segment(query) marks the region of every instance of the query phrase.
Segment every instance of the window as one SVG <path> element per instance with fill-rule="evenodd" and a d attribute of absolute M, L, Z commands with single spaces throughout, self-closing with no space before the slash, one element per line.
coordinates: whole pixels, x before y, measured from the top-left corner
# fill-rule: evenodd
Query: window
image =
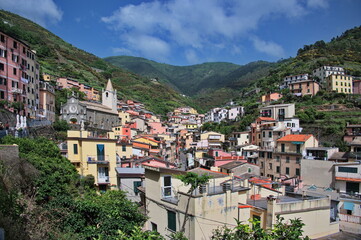
<path fill-rule="evenodd" d="M 265 138 L 265 131 L 263 131 L 263 138 Z"/>
<path fill-rule="evenodd" d="M 2 33 L 0 36 L 0 40 L 1 42 L 5 42 L 5 37 Z"/>
<path fill-rule="evenodd" d="M 0 78 L 0 85 L 6 85 L 6 79 L 4 78 Z"/>
<path fill-rule="evenodd" d="M 133 182 L 133 186 L 134 190 L 133 188 L 135 195 L 138 195 L 139 192 L 138 187 L 142 186 L 142 181 L 135 181 Z"/>
<path fill-rule="evenodd" d="M 300 164 L 300 158 L 298 156 L 296 159 L 296 164 Z"/>
<path fill-rule="evenodd" d="M 15 68 L 13 68 L 13 74 L 16 75 L 17 75 L 17 69 Z"/>
<path fill-rule="evenodd" d="M 301 153 L 301 145 L 297 144 L 296 147 L 296 151 L 297 153 Z"/>
<path fill-rule="evenodd" d="M 263 170 L 264 165 L 263 161 L 262 163 L 261 161 L 261 167 Z"/>
<path fill-rule="evenodd" d="M 289 163 L 290 161 L 290 157 L 287 156 L 286 159 L 286 163 Z"/>
<path fill-rule="evenodd" d="M 272 163 L 269 163 L 269 169 L 273 170 L 272 169 Z"/>
<path fill-rule="evenodd" d="M 270 130 L 268 133 L 268 137 L 271 138 L 272 136 L 272 132 Z"/>
<path fill-rule="evenodd" d="M 7 54 L 6 50 L 0 49 L 0 57 L 2 57 L 6 58 L 7 56 L 6 52 Z"/>
<path fill-rule="evenodd" d="M 289 175 L 289 169 L 290 168 L 286 167 L 286 174 Z"/>
<path fill-rule="evenodd" d="M 300 169 L 298 168 L 296 168 L 296 176 L 300 176 Z"/>
<path fill-rule="evenodd" d="M 338 172 L 342 172 L 353 173 L 357 173 L 358 171 L 358 169 L 353 167 L 338 167 Z"/>
<path fill-rule="evenodd" d="M 172 211 L 168 210 L 167 209 L 168 223 L 168 229 L 173 230 L 171 231 L 176 231 L 176 213 Z"/>
<path fill-rule="evenodd" d="M 125 152 L 126 150 L 126 145 L 122 145 L 122 151 Z"/>
<path fill-rule="evenodd" d="M 73 145 L 73 150 L 74 154 L 78 154 L 78 145 L 76 144 Z"/>
<path fill-rule="evenodd" d="M 276 168 L 276 172 L 279 173 L 280 173 L 280 166 L 277 166 Z"/>
<path fill-rule="evenodd" d="M 285 152 L 285 144 L 281 144 L 281 152 Z"/>
<path fill-rule="evenodd" d="M 157 224 L 156 224 L 152 222 L 151 223 L 151 230 L 157 232 L 158 232 L 157 229 Z"/>
<path fill-rule="evenodd" d="M 267 152 L 267 158 L 272 158 L 272 152 Z"/>
<path fill-rule="evenodd" d="M 0 99 L 5 99 L 5 92 L 4 91 L 0 91 Z"/>
<path fill-rule="evenodd" d="M 104 161 L 105 159 L 105 153 L 104 155 L 105 151 L 104 148 L 104 144 L 97 144 L 97 157 L 98 161 Z"/>
<path fill-rule="evenodd" d="M 276 161 L 279 162 L 280 162 L 280 156 L 276 156 Z"/>
<path fill-rule="evenodd" d="M 0 63 L 0 70 L 3 71 L 4 71 L 4 64 L 2 63 Z"/>
<path fill-rule="evenodd" d="M 16 50 L 17 46 L 17 42 L 15 40 L 13 43 L 13 48 L 15 48 Z"/>
<path fill-rule="evenodd" d="M 171 180 L 171 176 L 164 176 L 163 179 L 163 185 L 162 194 L 164 198 L 169 197 L 173 196 L 172 195 L 172 189 Z"/>

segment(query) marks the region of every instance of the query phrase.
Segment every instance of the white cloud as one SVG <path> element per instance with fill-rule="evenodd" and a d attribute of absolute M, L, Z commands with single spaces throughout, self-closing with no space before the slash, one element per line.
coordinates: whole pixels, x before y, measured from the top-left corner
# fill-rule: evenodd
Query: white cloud
<path fill-rule="evenodd" d="M 253 32 L 257 30 L 260 23 L 274 17 L 297 18 L 302 17 L 308 13 L 308 8 L 322 7 L 325 0 L 309 0 L 305 5 L 305 0 L 230 0 L 226 1 L 220 0 L 172 0 L 163 2 L 157 1 L 145 2 L 138 5 L 129 4 L 116 10 L 111 16 L 104 17 L 100 19 L 112 29 L 120 33 L 120 36 L 123 41 L 124 47 L 143 52 L 146 51 L 150 54 L 158 55 L 157 50 L 161 51 L 160 55 L 172 54 L 171 49 L 179 48 L 183 49 L 184 57 L 191 61 L 194 60 L 193 56 L 194 50 L 199 53 L 212 51 L 221 46 L 231 46 L 224 50 L 231 52 L 235 50 L 232 43 L 236 41 L 239 42 L 243 39 L 247 39 L 249 34 L 254 34 Z M 283 50 L 278 44 L 263 42 L 259 39 L 254 42 L 256 46 L 264 52 L 273 56 L 280 55 Z M 156 48 L 148 50 L 139 42 L 139 37 L 151 38 Z M 138 38 L 129 38 L 128 35 L 136 35 Z M 277 47 L 273 51 L 271 47 Z"/>
<path fill-rule="evenodd" d="M 54 23 L 59 22 L 62 18 L 62 12 L 59 8 L 54 2 L 53 0 L 0 0 L 0 8 L 17 14 L 29 19 L 45 27 L 48 23 Z"/>
<path fill-rule="evenodd" d="M 197 54 L 194 50 L 190 49 L 185 51 L 185 56 L 189 64 L 195 64 L 200 62 L 200 60 L 197 55 Z"/>
<path fill-rule="evenodd" d="M 328 0 L 307 0 L 307 6 L 311 8 L 327 8 L 328 6 Z"/>
<path fill-rule="evenodd" d="M 285 54 L 283 48 L 279 45 L 273 42 L 267 42 L 258 38 L 259 37 L 252 37 L 251 39 L 256 50 L 257 49 L 259 51 L 275 57 L 279 57 L 280 58 L 285 56 Z"/>

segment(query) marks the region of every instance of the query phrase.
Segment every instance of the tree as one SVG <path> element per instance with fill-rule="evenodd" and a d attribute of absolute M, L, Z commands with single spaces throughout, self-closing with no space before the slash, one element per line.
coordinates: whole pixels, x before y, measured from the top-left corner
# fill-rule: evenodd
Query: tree
<path fill-rule="evenodd" d="M 199 175 L 195 173 L 191 172 L 188 172 L 184 175 L 178 175 L 177 178 L 181 180 L 186 186 L 189 185 L 190 185 L 190 187 L 187 193 L 189 195 L 185 212 L 185 216 L 183 222 L 180 232 L 184 233 L 185 231 L 185 226 L 189 216 L 189 213 L 188 215 L 190 201 L 193 195 L 193 191 L 200 186 L 207 184 L 210 178 L 210 176 L 203 174 L 204 175 Z"/>
<path fill-rule="evenodd" d="M 284 222 L 284 218 L 277 215 L 277 219 L 276 223 L 272 229 L 262 229 L 259 220 L 253 219 L 249 220 L 251 224 L 242 224 L 240 221 L 236 220 L 237 226 L 232 229 L 225 226 L 215 229 L 211 238 L 213 240 L 247 240 L 256 239 L 279 240 L 309 240 L 308 236 L 302 237 L 303 232 L 302 228 L 305 224 L 299 219 L 291 219 L 289 224 Z"/>

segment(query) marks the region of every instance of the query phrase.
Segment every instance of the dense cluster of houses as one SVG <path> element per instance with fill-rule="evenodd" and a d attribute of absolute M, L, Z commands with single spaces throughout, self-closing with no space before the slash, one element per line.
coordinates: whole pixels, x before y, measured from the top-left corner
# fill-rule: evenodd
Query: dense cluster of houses
<path fill-rule="evenodd" d="M 185 234 L 191 239 L 208 239 L 213 229 L 221 225 L 235 226 L 234 218 L 245 222 L 250 218 L 258 218 L 264 228 L 271 227 L 275 223 L 277 214 L 288 220 L 299 216 L 305 223 L 305 234 L 311 237 L 319 237 L 338 232 L 340 228 L 357 232 L 361 223 L 361 183 L 361 134 L 361 125 L 348 125 L 345 140 L 350 144 L 350 152 L 340 152 L 337 148 L 321 147 L 315 135 L 303 133 L 293 103 L 261 106 L 259 117 L 243 132 L 234 132 L 228 136 L 217 132 L 200 130 L 203 123 L 207 122 L 207 115 L 198 114 L 196 110 L 190 107 L 178 108 L 168 114 L 168 121 L 163 121 L 157 116 L 145 110 L 143 104 L 134 101 L 120 102 L 116 99 L 116 91 L 109 80 L 107 86 L 102 92 L 102 103 L 97 105 L 77 101 L 77 96 L 69 96 L 68 102 L 62 106 L 62 118 L 68 121 L 72 118 L 76 118 L 81 130 L 68 131 L 67 141 L 59 146 L 63 153 L 75 166 L 80 174 L 94 176 L 98 190 L 120 189 L 126 191 L 128 198 L 141 204 L 149 219 L 145 225 L 146 229 L 155 230 L 166 236 L 175 231 L 179 231 L 185 215 L 185 208 L 188 196 L 188 188 L 175 176 L 189 172 L 209 175 L 212 179 L 201 189 L 196 189 L 191 196 L 189 217 Z M 243 108 L 236 106 L 238 116 L 242 116 Z M 103 131 L 90 131 L 90 125 Z M 112 121 L 114 115 L 117 119 L 108 126 L 106 120 Z M 232 106 L 223 109 L 231 110 Z"/>
<path fill-rule="evenodd" d="M 322 67 L 315 69 L 311 75 L 307 73 L 302 74 L 292 75 L 284 77 L 283 82 L 280 86 L 280 89 L 288 89 L 293 95 L 298 96 L 314 96 L 322 89 L 323 89 L 329 92 L 333 92 L 349 94 L 361 94 L 361 80 L 350 75 L 347 75 L 344 68 L 336 66 L 322 66 Z M 261 96 L 261 103 L 266 103 L 279 100 L 283 95 L 279 93 L 275 92 Z"/>
<path fill-rule="evenodd" d="M 212 109 L 205 114 L 199 114 L 192 107 L 181 107 L 168 114 L 166 120 L 146 110 L 143 104 L 134 100 L 121 101 L 117 99 L 117 91 L 110 80 L 101 92 L 72 78 L 55 78 L 45 74 L 40 82 L 39 65 L 36 61 L 36 53 L 26 44 L 0 32 L 0 100 L 25 104 L 20 114 L 32 118 L 44 118 L 55 122 L 55 89 L 76 88 L 85 93 L 86 101 L 80 100 L 76 94 L 69 95 L 67 101 L 61 105 L 60 118 L 77 127 L 67 133 L 67 140 L 59 145 L 63 155 L 71 161 L 82 176 L 92 175 L 98 190 L 103 191 L 120 189 L 127 192 L 128 198 L 140 204 L 148 218 L 145 229 L 157 231 L 165 236 L 180 230 L 188 203 L 189 216 L 185 232 L 188 239 L 209 239 L 213 229 L 223 225 L 236 226 L 235 219 L 245 222 L 251 218 L 258 219 L 263 228 L 272 228 L 278 214 L 286 219 L 301 218 L 305 224 L 304 234 L 314 238 L 336 233 L 341 229 L 361 233 L 361 124 L 348 125 L 344 137 L 350 148 L 350 152 L 340 152 L 338 148 L 321 146 L 314 134 L 304 134 L 296 115 L 295 104 L 261 105 L 259 117 L 249 126 L 247 131 L 230 133 L 229 137 L 215 131 L 201 131 L 202 124 L 209 122 L 236 121 L 246 114 L 243 107 L 230 103 L 223 107 Z M 322 88 L 346 94 L 361 93 L 359 80 L 347 75 L 342 67 L 324 66 L 313 71 L 313 76 L 306 74 L 285 77 L 281 88 L 287 88 L 297 96 L 314 95 Z M 207 184 L 189 194 L 189 186 L 185 186 L 176 176 L 188 172 L 210 175 L 211 179 Z M 279 99 L 283 96 L 277 92 L 263 96 L 261 102 L 268 103 Z"/>

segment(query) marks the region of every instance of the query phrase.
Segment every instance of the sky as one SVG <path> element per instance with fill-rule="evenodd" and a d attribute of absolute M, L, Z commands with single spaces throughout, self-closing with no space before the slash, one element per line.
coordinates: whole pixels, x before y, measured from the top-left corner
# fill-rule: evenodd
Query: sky
<path fill-rule="evenodd" d="M 123 55 L 141 57 L 163 63 L 182 66 L 210 62 L 228 62 L 243 65 L 253 61 L 263 60 L 272 62 L 295 56 L 299 48 L 320 40 L 329 41 L 334 37 L 341 35 L 345 30 L 361 25 L 361 0 L 167 0 L 151 0 L 147 1 L 133 0 L 0 0 L 0 8 L 18 14 L 39 24 L 68 42 L 77 47 L 100 57 Z"/>

